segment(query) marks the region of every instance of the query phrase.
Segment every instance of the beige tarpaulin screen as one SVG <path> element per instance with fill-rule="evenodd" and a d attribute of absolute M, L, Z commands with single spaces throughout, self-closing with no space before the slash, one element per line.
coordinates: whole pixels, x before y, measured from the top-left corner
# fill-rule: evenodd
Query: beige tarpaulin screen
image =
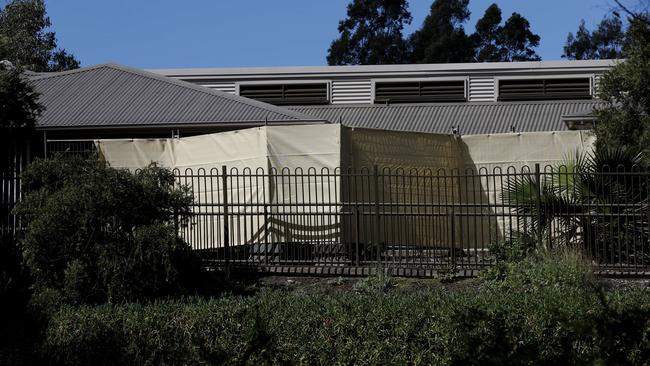
<path fill-rule="evenodd" d="M 542 132 L 495 134 L 491 135 L 473 135 L 463 136 L 458 143 L 466 176 L 465 181 L 458 187 L 462 201 L 475 205 L 462 214 L 466 217 L 461 224 L 466 227 L 478 229 L 468 231 L 462 239 L 471 242 L 485 243 L 498 239 L 510 229 L 516 229 L 516 225 L 499 205 L 502 201 L 502 188 L 508 184 L 508 180 L 520 179 L 522 173 L 534 173 L 535 164 L 539 164 L 541 172 L 548 171 L 563 163 L 578 151 L 591 151 L 595 140 L 594 136 L 586 131 L 564 131 L 560 132 Z"/>
<path fill-rule="evenodd" d="M 539 164 L 541 172 L 548 171 L 554 167 L 560 165 L 580 151 L 592 151 L 595 139 L 594 135 L 586 131 L 565 131 L 561 132 L 545 132 L 517 133 L 486 135 L 471 135 L 462 137 L 459 147 L 465 171 L 477 173 L 483 177 L 482 182 L 474 181 L 468 182 L 468 196 L 480 197 L 492 203 L 500 201 L 502 182 L 509 175 L 525 172 L 533 172 L 535 164 Z"/>
<path fill-rule="evenodd" d="M 298 242 L 309 242 L 313 244 L 338 239 L 340 231 L 339 211 L 340 185 L 338 175 L 340 163 L 340 125 L 282 126 L 267 127 L 267 153 L 270 168 L 269 183 L 271 195 L 267 201 L 273 204 L 270 208 L 269 227 L 269 241 Z"/>
<path fill-rule="evenodd" d="M 397 132 L 357 129 L 344 129 L 342 165 L 356 170 L 378 168 L 379 191 L 375 192 L 373 183 L 359 178 L 350 177 L 349 192 L 344 191 L 344 202 L 360 202 L 366 214 L 362 216 L 363 240 L 387 244 L 425 247 L 448 246 L 452 240 L 458 247 L 462 242 L 467 247 L 475 247 L 474 243 L 487 243 L 502 236 L 508 226 L 501 207 L 501 188 L 507 181 L 507 173 L 513 174 L 538 163 L 543 168 L 559 164 L 578 150 L 591 150 L 594 139 L 590 133 L 583 131 L 517 133 L 455 137 L 451 135 Z M 377 209 L 381 212 L 378 233 L 373 232 L 372 213 Z M 378 207 L 369 207 L 363 203 L 379 201 Z M 354 224 L 346 226 L 346 231 L 354 232 Z M 368 170 L 362 176 L 372 175 L 372 171 Z"/>
<path fill-rule="evenodd" d="M 344 192 L 343 201 L 352 203 L 351 208 L 359 210 L 360 214 L 361 241 L 376 243 L 389 246 L 412 246 L 431 247 L 449 245 L 449 222 L 445 208 L 439 204 L 452 201 L 457 195 L 457 182 L 449 174 L 461 166 L 457 138 L 452 135 L 398 132 L 364 129 L 345 129 L 344 133 L 343 158 L 342 166 L 351 168 L 352 174 L 347 177 L 349 190 Z M 356 223 L 345 225 L 346 236 L 352 242 Z M 367 203 L 376 201 L 380 204 L 368 207 Z M 375 209 L 380 211 L 379 217 L 374 216 Z M 375 166 L 377 170 L 377 178 L 373 178 Z M 375 227 L 373 220 L 379 220 Z M 375 186 L 373 179 L 378 180 Z"/>
<path fill-rule="evenodd" d="M 97 140 L 101 155 L 114 167 L 134 169 L 144 167 L 153 161 L 179 170 L 181 177 L 191 184 L 198 208 L 199 217 L 188 230 L 190 243 L 198 248 L 220 242 L 223 226 L 218 215 L 222 198 L 221 166 L 228 166 L 228 189 L 226 193 L 234 217 L 230 224 L 232 245 L 267 241 L 308 242 L 335 240 L 350 242 L 357 223 L 341 222 L 340 211 L 358 210 L 362 242 L 429 247 L 448 246 L 453 239 L 454 244 L 473 242 L 485 243 L 503 234 L 506 226 L 497 207 L 501 200 L 500 188 L 507 177 L 492 174 L 520 171 L 523 166 L 555 164 L 577 150 L 591 148 L 594 139 L 586 132 L 574 131 L 464 136 L 351 129 L 332 124 L 296 126 L 269 126 L 186 138 L 154 140 Z M 457 235 L 454 227 L 474 228 Z M 377 179 L 374 183 L 373 166 L 378 166 Z M 373 225 L 378 215 L 381 223 Z"/>
<path fill-rule="evenodd" d="M 296 211 L 298 203 L 313 201 L 318 197 L 333 197 L 333 204 L 338 202 L 338 185 L 329 181 L 336 179 L 333 171 L 339 167 L 340 157 L 340 126 L 323 124 L 295 126 L 269 126 L 183 138 L 159 139 L 97 140 L 96 144 L 101 155 L 112 167 L 132 169 L 143 168 L 153 162 L 178 171 L 180 183 L 192 187 L 195 204 L 195 216 L 184 234 L 194 248 L 207 248 L 221 242 L 224 225 L 219 215 L 211 215 L 222 211 L 223 195 L 222 165 L 227 167 L 226 192 L 230 213 L 230 241 L 233 245 L 263 241 L 265 219 L 269 222 L 268 235 L 280 234 L 284 237 L 334 235 L 337 226 L 336 215 L 320 214 L 321 219 L 306 222 L 295 215 L 287 215 L 287 211 Z M 288 179 L 289 174 L 301 169 L 307 174 L 307 167 L 331 173 L 317 182 L 309 179 Z M 264 205 L 268 203 L 268 215 L 264 215 Z M 337 208 L 333 205 L 324 209 L 332 210 Z"/>
<path fill-rule="evenodd" d="M 533 166 L 537 163 L 543 166 L 561 163 L 567 158 L 573 155 L 578 150 L 591 150 L 595 139 L 594 135 L 587 131 L 562 131 L 560 132 L 538 132 L 483 135 L 468 135 L 461 138 L 461 152 L 465 167 L 477 169 L 485 168 L 489 171 L 499 168 L 505 172 L 507 167 L 513 167 L 519 169 L 524 166 Z"/>
<path fill-rule="evenodd" d="M 213 243 L 221 241 L 224 225 L 219 215 L 208 215 L 208 213 L 221 212 L 222 208 L 209 204 L 222 202 L 223 196 L 221 173 L 222 166 L 226 164 L 229 173 L 247 169 L 267 171 L 267 155 L 265 131 L 262 127 L 243 130 L 183 138 L 159 139 L 100 140 L 96 142 L 100 155 L 113 167 L 133 170 L 147 166 L 153 162 L 175 170 L 179 176 L 179 183 L 191 187 L 196 205 L 192 207 L 194 215 L 182 234 L 195 249 L 209 248 Z M 249 240 L 260 232 L 262 221 L 256 216 L 245 222 L 238 217 L 250 208 L 244 205 L 259 202 L 265 202 L 269 184 L 262 180 L 258 189 L 247 189 L 242 180 L 235 176 L 228 179 L 229 189 L 226 193 L 230 203 L 243 205 L 230 207 L 235 219 L 230 224 L 231 238 L 237 242 Z"/>
<path fill-rule="evenodd" d="M 106 161 L 116 168 L 138 169 L 144 167 L 153 162 L 166 167 L 180 170 L 191 169 L 196 173 L 200 168 L 209 171 L 215 169 L 220 171 L 222 165 L 237 169 L 267 167 L 267 157 L 266 132 L 264 128 L 253 128 L 242 130 L 181 138 L 165 139 L 122 139 L 100 140 L 96 141 L 98 149 Z"/>

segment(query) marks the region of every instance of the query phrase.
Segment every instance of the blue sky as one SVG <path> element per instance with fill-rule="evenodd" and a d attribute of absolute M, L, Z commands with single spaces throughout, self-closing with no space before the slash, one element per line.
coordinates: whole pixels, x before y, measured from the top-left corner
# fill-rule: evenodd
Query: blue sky
<path fill-rule="evenodd" d="M 107 62 L 115 62 L 142 68 L 277 66 L 323 65 L 330 42 L 337 36 L 337 22 L 344 18 L 348 0 L 118 0 L 109 1 L 88 0 L 45 0 L 61 46 L 75 54 L 85 66 Z M 533 31 L 541 35 L 542 40 L 538 52 L 545 60 L 560 59 L 567 32 L 576 30 L 581 18 L 592 28 L 612 6 L 612 0 L 496 0 L 506 17 L 514 11 L 521 13 L 531 22 Z M 431 0 L 410 0 L 410 7 L 414 20 L 407 33 L 420 26 L 430 7 Z M 466 28 L 473 31 L 475 22 L 494 0 L 470 0 L 472 17 Z"/>

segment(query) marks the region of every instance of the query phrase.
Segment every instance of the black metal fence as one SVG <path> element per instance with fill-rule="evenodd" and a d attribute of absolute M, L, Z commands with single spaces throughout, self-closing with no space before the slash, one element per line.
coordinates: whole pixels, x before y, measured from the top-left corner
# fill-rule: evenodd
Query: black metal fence
<path fill-rule="evenodd" d="M 11 142 L 4 141 L 5 145 L 0 147 L 0 177 L 0 236 L 9 235 L 14 235 L 20 227 L 19 219 L 12 212 L 16 203 L 21 199 L 20 180 L 20 175 L 30 161 L 29 147 Z"/>
<path fill-rule="evenodd" d="M 386 268 L 400 275 L 433 275 L 441 271 L 472 274 L 495 262 L 494 246 L 502 245 L 560 247 L 574 247 L 583 251 L 597 270 L 611 273 L 650 274 L 650 173 L 636 166 L 621 166 L 590 169 L 578 166 L 544 166 L 534 165 L 491 169 L 443 170 L 409 170 L 376 167 L 356 170 L 326 169 L 233 169 L 229 168 L 174 171 L 177 183 L 188 187 L 194 197 L 192 215 L 179 234 L 210 264 L 280 272 L 330 274 L 368 274 L 379 268 Z M 0 229 L 3 234 L 17 232 L 20 221 L 10 212 L 20 198 L 19 175 L 27 158 L 21 158 L 3 171 L 0 192 Z M 80 141 L 79 149 L 70 149 L 68 140 L 64 154 L 93 153 L 87 142 Z M 50 152 L 56 151 L 57 141 L 50 141 Z"/>
<path fill-rule="evenodd" d="M 496 245 L 575 247 L 583 251 L 600 271 L 646 273 L 650 263 L 650 193 L 649 174 L 636 167 L 622 167 L 593 171 L 568 167 L 537 166 L 484 169 L 424 171 L 378 168 L 356 170 L 276 169 L 222 169 L 174 171 L 179 185 L 188 186 L 194 196 L 193 214 L 181 234 L 209 263 L 294 273 L 367 274 L 378 268 L 386 268 L 400 275 L 430 275 L 441 271 L 471 274 L 494 263 L 495 255 L 489 250 Z"/>
<path fill-rule="evenodd" d="M 32 159 L 29 143 L 24 143 L 20 144 L 15 141 L 4 141 L 5 146 L 0 146 L 0 152 L 2 156 L 0 160 L 0 235 L 15 235 L 21 228 L 19 217 L 12 213 L 18 201 L 19 202 L 22 196 L 20 180 L 20 176 Z M 95 156 L 96 152 L 95 144 L 93 140 L 46 140 L 43 153 L 45 157 L 62 157 L 79 156 L 85 158 Z"/>
<path fill-rule="evenodd" d="M 95 155 L 97 151 L 94 140 L 84 139 L 49 139 L 45 141 L 44 152 L 45 157 L 50 158 L 59 156 L 66 157 L 70 157 L 74 156 L 87 158 Z"/>
<path fill-rule="evenodd" d="M 20 182 L 18 178 L 18 172 L 15 170 L 4 171 L 0 171 L 0 236 L 9 235 L 14 235 L 19 227 L 18 218 L 14 215 L 12 213 L 16 203 L 20 198 Z"/>

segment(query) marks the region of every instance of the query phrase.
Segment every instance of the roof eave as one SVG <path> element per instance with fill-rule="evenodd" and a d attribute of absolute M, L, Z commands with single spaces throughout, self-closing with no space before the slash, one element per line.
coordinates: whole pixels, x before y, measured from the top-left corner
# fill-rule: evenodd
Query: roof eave
<path fill-rule="evenodd" d="M 466 63 L 417 64 L 375 65 L 316 66 L 276 67 L 213 68 L 186 68 L 146 69 L 150 72 L 171 77 L 196 77 L 225 76 L 234 77 L 244 75 L 250 76 L 273 75 L 304 75 L 337 74 L 391 73 L 396 72 L 400 73 L 407 72 L 440 72 L 444 71 L 453 72 L 488 72 L 526 70 L 583 69 L 608 69 L 625 60 L 622 59 L 612 59 L 610 60 L 567 60 L 545 61 L 508 62 Z"/>
<path fill-rule="evenodd" d="M 181 128 L 197 128 L 236 127 L 252 127 L 270 125 L 290 125 L 313 124 L 329 124 L 332 122 L 322 119 L 306 119 L 304 120 L 262 120 L 227 122 L 212 122 L 190 123 L 166 123 L 136 124 L 92 125 L 79 125 L 57 126 L 35 126 L 35 131 L 52 131 L 75 130 L 90 130 L 143 129 L 158 129 Z"/>

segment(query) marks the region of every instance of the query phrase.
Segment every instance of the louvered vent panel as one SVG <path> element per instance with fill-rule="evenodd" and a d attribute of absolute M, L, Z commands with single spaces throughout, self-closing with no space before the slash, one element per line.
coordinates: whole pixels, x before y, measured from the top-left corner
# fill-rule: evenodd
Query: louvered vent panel
<path fill-rule="evenodd" d="M 325 104 L 329 104 L 328 96 L 327 83 L 310 83 L 308 84 L 243 84 L 239 86 L 239 95 L 248 98 L 276 105 L 302 105 Z"/>
<path fill-rule="evenodd" d="M 443 102 L 466 101 L 465 90 L 465 82 L 462 80 L 454 80 L 452 81 L 412 81 L 398 82 L 379 82 L 375 83 L 375 103 L 411 103 L 434 102 Z"/>
<path fill-rule="evenodd" d="M 595 74 L 593 80 L 593 92 L 595 96 L 597 96 L 600 90 L 600 85 L 603 75 L 601 74 Z"/>
<path fill-rule="evenodd" d="M 495 100 L 495 79 L 491 76 L 486 77 L 471 77 L 469 81 L 469 100 L 473 102 L 491 102 Z"/>
<path fill-rule="evenodd" d="M 347 80 L 343 81 L 335 80 L 332 83 L 332 104 L 368 104 L 372 102 L 371 81 L 369 80 Z"/>
<path fill-rule="evenodd" d="M 181 79 L 181 80 L 209 88 L 232 94 L 236 94 L 236 89 L 235 82 L 225 82 L 221 80 L 199 79 L 201 80 L 185 79 Z"/>
<path fill-rule="evenodd" d="M 499 100 L 503 100 L 507 101 L 514 100 L 540 100 L 569 99 L 591 99 L 590 78 L 563 78 L 561 79 L 537 79 L 515 80 L 499 80 Z"/>
<path fill-rule="evenodd" d="M 235 83 L 219 83 L 217 84 L 201 84 L 205 87 L 206 87 L 224 92 L 231 94 L 235 94 L 236 90 Z"/>

